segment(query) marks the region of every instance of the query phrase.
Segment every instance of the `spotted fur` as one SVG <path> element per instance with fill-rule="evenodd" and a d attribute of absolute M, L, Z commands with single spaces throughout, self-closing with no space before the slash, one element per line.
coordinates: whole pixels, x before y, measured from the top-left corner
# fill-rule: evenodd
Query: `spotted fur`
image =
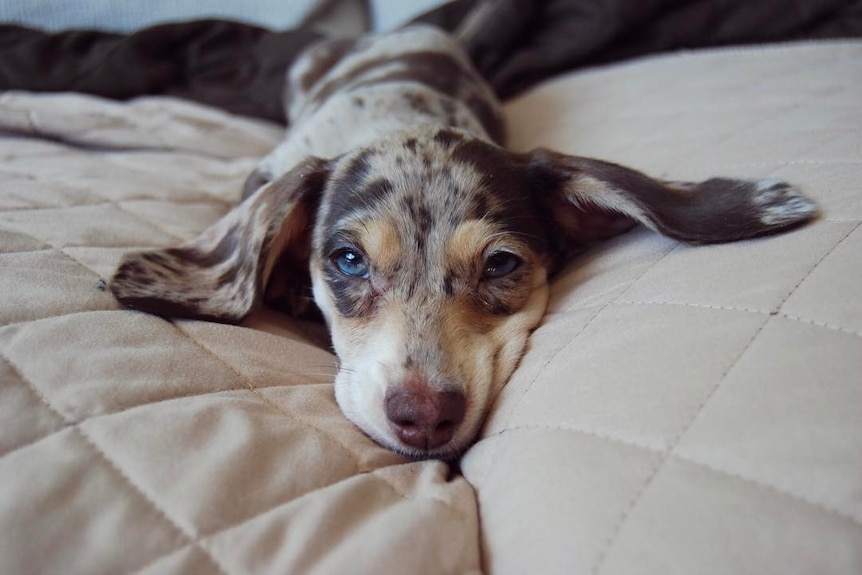
<path fill-rule="evenodd" d="M 335 380 L 336 399 L 346 415 L 380 444 L 416 457 L 452 457 L 475 439 L 493 398 L 513 372 L 547 306 L 548 277 L 576 246 L 622 232 L 638 222 L 664 234 L 689 242 L 729 241 L 783 230 L 814 217 L 815 205 L 783 182 L 715 179 L 700 183 L 661 182 L 616 164 L 540 150 L 518 155 L 502 148 L 503 120 L 496 99 L 452 39 L 433 28 L 413 28 L 382 36 L 322 43 L 300 60 L 289 74 L 288 107 L 291 126 L 283 143 L 264 159 L 247 183 L 245 200 L 201 236 L 181 247 L 126 255 L 113 279 L 112 292 L 127 306 L 160 314 L 236 322 L 263 303 L 299 314 L 313 301 L 328 323 L 341 368 Z M 343 268 L 345 254 L 363 265 L 351 274 Z"/>

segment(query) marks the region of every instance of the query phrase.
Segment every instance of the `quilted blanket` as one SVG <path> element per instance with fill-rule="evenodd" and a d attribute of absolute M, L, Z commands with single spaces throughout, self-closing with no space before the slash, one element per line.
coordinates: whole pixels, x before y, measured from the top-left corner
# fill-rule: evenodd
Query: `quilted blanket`
<path fill-rule="evenodd" d="M 408 461 L 374 444 L 341 415 L 332 395 L 334 360 L 324 328 L 263 310 L 240 326 L 163 319 L 120 308 L 104 287 L 124 250 L 172 245 L 196 235 L 237 201 L 244 176 L 281 137 L 280 127 L 168 98 L 147 98 L 118 103 L 77 94 L 0 94 L 0 538 L 0 573 L 161 574 L 214 573 L 613 574 L 862 573 L 862 72 L 862 42 L 834 42 L 659 57 L 570 75 L 543 85 L 507 105 L 514 149 L 541 146 L 623 162 L 660 176 L 682 179 L 716 175 L 783 178 L 797 183 L 823 207 L 819 221 L 785 235 L 719 246 L 689 247 L 640 229 L 595 247 L 555 278 L 550 308 L 521 365 L 498 399 L 480 439 L 457 466 L 434 461 Z"/>

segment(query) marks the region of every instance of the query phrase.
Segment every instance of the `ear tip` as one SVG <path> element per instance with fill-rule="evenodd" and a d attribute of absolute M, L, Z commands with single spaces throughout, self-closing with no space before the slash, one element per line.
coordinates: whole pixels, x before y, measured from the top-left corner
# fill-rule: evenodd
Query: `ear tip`
<path fill-rule="evenodd" d="M 142 287 L 151 285 L 153 282 L 150 276 L 147 272 L 145 266 L 141 265 L 142 259 L 140 253 L 130 253 L 124 255 L 111 278 L 109 285 L 110 290 L 118 300 L 122 301 L 125 299 L 133 297 L 135 293 L 140 291 Z"/>
<path fill-rule="evenodd" d="M 818 216 L 820 211 L 817 203 L 804 195 L 795 187 L 786 182 L 772 179 L 752 181 L 755 186 L 753 198 L 759 212 L 759 218 L 762 224 L 772 227 L 780 227 L 803 223 L 813 219 Z"/>
<path fill-rule="evenodd" d="M 159 298 L 160 290 L 154 287 L 155 282 L 147 272 L 146 267 L 141 265 L 138 254 L 127 254 L 121 261 L 109 283 L 109 289 L 116 299 L 124 306 L 131 309 L 162 315 L 167 315 L 161 312 L 167 302 Z"/>
<path fill-rule="evenodd" d="M 109 283 L 109 289 L 114 296 L 124 307 L 164 317 L 207 320 L 222 323 L 239 323 L 251 312 L 255 302 L 245 294 L 232 292 L 228 298 L 218 298 L 217 290 L 211 289 L 182 277 L 174 277 L 167 273 L 166 269 L 153 266 L 154 260 L 158 262 L 161 255 L 157 252 L 141 252 L 124 255 Z"/>
<path fill-rule="evenodd" d="M 192 312 L 188 302 L 178 303 L 171 298 L 175 296 L 172 289 L 165 285 L 148 265 L 147 252 L 137 252 L 124 255 L 120 262 L 109 283 L 109 289 L 114 296 L 124 307 L 161 316 L 182 317 L 200 316 Z"/>

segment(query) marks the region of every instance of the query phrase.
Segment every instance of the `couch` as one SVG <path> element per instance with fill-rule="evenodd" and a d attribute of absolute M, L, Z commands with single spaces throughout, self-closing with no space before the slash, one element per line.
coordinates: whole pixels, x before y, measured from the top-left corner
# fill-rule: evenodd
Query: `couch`
<path fill-rule="evenodd" d="M 166 246 L 193 237 L 230 208 L 251 168 L 281 137 L 282 127 L 176 99 L 149 96 L 120 103 L 78 94 L 0 93 L 0 284 L 0 573 L 112 574 L 263 573 L 564 574 L 857 574 L 862 572 L 862 49 L 861 41 L 831 41 L 685 52 L 588 69 L 545 82 L 506 104 L 513 150 L 540 146 L 622 162 L 660 177 L 701 179 L 714 175 L 781 178 L 795 183 L 822 206 L 817 221 L 784 235 L 715 246 L 690 247 L 639 229 L 592 247 L 555 277 L 549 309 L 516 373 L 496 401 L 479 440 L 457 464 L 407 460 L 374 444 L 342 416 L 331 392 L 335 363 L 324 327 L 263 310 L 240 326 L 162 318 L 121 309 L 105 285 L 124 250 Z"/>

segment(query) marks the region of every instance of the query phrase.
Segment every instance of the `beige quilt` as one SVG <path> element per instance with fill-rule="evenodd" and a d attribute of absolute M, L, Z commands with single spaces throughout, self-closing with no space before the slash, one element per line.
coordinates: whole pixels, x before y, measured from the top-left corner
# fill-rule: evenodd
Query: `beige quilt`
<path fill-rule="evenodd" d="M 253 164 L 281 137 L 281 129 L 177 101 L 154 98 L 120 104 L 74 95 L 0 94 L 0 406 L 0 573 L 5 574 L 500 574 L 862 574 L 862 42 L 846 42 L 702 52 L 650 59 L 579 73 L 546 84 L 509 105 L 513 148 L 547 147 L 626 163 L 657 176 L 679 179 L 717 175 L 782 178 L 797 183 L 823 206 L 818 222 L 783 236 L 710 247 L 687 247 L 640 229 L 594 248 L 555 279 L 549 311 L 519 369 L 496 403 L 481 439 L 456 470 L 438 461 L 410 462 L 377 446 L 342 417 L 331 393 L 335 361 L 322 328 L 265 311 L 241 326 L 164 319 L 120 309 L 103 284 L 124 250 L 173 245 L 196 234 L 230 208 Z"/>

